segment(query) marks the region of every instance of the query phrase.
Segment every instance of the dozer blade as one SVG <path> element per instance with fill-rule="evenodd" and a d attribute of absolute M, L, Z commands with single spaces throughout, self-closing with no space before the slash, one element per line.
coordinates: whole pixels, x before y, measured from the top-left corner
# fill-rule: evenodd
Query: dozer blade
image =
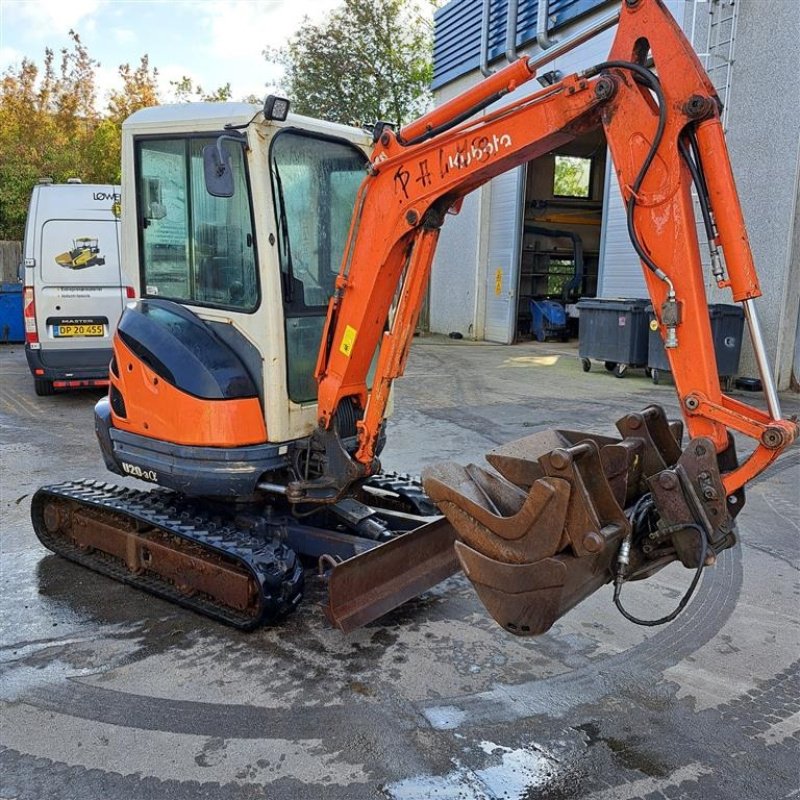
<path fill-rule="evenodd" d="M 439 464 L 422 472 L 424 489 L 457 530 L 456 556 L 491 616 L 508 631 L 517 635 L 538 635 L 548 630 L 560 617 L 607 582 L 646 578 L 677 558 L 687 567 L 700 569 L 713 561 L 713 554 L 733 545 L 736 541 L 720 475 L 720 464 L 736 463 L 732 448 L 717 456 L 710 441 L 697 438 L 681 451 L 682 426 L 668 422 L 662 408 L 652 405 L 639 414 L 629 414 L 617 423 L 622 439 L 564 430 L 542 431 L 498 448 L 486 457 L 497 473 L 473 465 Z"/>
<path fill-rule="evenodd" d="M 427 590 L 454 574 L 460 568 L 454 549 L 456 531 L 446 519 L 438 519 L 340 563 L 333 568 L 329 576 L 327 616 L 334 625 L 346 633 L 367 624 Z"/>

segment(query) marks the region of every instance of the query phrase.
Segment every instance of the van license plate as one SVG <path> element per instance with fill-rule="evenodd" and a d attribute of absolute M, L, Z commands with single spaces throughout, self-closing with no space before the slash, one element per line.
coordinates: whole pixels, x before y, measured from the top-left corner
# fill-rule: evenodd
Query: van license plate
<path fill-rule="evenodd" d="M 53 326 L 53 335 L 58 338 L 65 337 L 101 337 L 105 334 L 104 325 L 100 324 L 62 324 Z"/>

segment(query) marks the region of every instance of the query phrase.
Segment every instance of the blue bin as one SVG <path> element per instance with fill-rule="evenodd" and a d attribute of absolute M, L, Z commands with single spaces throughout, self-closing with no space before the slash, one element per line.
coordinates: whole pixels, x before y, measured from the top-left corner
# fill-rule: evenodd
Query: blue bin
<path fill-rule="evenodd" d="M 5 283 L 0 285 L 0 343 L 19 343 L 24 342 L 23 299 L 23 289 L 22 284 Z"/>
<path fill-rule="evenodd" d="M 567 338 L 567 321 L 565 308 L 561 303 L 551 300 L 530 300 L 531 332 L 540 343 L 549 337 Z"/>

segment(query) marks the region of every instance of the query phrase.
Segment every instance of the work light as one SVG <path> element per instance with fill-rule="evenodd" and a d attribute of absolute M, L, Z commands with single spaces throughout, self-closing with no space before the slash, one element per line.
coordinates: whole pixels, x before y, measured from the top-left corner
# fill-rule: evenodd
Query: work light
<path fill-rule="evenodd" d="M 265 118 L 278 121 L 284 121 L 288 114 L 290 104 L 288 99 L 279 97 L 274 95 L 268 95 L 264 104 L 264 112 Z"/>

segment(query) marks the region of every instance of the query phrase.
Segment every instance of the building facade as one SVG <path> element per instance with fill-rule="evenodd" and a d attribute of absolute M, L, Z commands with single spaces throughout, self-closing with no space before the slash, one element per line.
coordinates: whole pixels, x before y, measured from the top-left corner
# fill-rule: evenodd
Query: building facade
<path fill-rule="evenodd" d="M 560 149 L 496 178 L 466 198 L 460 213 L 445 223 L 432 272 L 430 291 L 430 327 L 433 332 L 460 332 L 466 337 L 508 343 L 531 336 L 531 299 L 562 298 L 571 312 L 580 297 L 647 297 L 641 266 L 628 238 L 624 207 L 601 130 L 579 138 Z M 793 79 L 800 67 L 800 20 L 794 0 L 712 0 L 693 2 L 667 0 L 668 7 L 694 45 L 723 101 L 728 145 L 764 296 L 756 302 L 779 389 L 788 387 L 800 374 L 800 93 Z M 434 101 L 438 106 L 520 55 L 538 56 L 615 11 L 619 3 L 597 0 L 452 0 L 435 14 Z M 556 78 L 600 62 L 607 56 L 614 34 L 614 27 L 542 68 Z M 710 303 L 730 302 L 730 295 L 719 291 L 708 269 L 706 288 Z M 740 368 L 741 375 L 758 375 L 749 345 L 745 340 Z M 526 84 L 491 109 L 537 90 L 539 85 Z M 582 263 L 581 278 L 573 282 L 576 260 Z"/>

